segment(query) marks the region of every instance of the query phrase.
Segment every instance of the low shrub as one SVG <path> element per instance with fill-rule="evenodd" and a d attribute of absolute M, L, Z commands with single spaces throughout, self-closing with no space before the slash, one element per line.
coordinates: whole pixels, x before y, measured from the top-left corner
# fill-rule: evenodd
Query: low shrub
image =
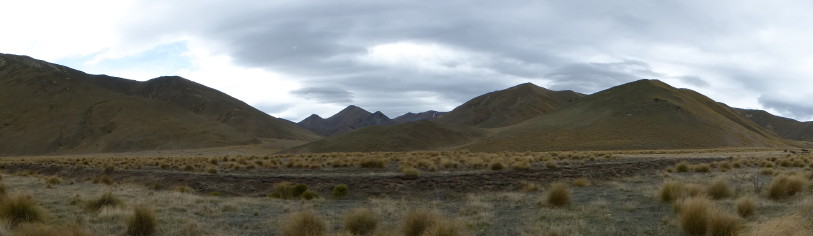
<path fill-rule="evenodd" d="M 335 186 L 332 191 L 332 196 L 338 198 L 346 196 L 349 192 L 349 189 L 347 185 L 343 184 L 338 184 L 340 185 Z"/>
<path fill-rule="evenodd" d="M 677 164 L 676 164 L 675 168 L 676 172 L 688 172 L 689 170 L 689 166 L 687 162 L 683 161 L 682 161 Z"/>

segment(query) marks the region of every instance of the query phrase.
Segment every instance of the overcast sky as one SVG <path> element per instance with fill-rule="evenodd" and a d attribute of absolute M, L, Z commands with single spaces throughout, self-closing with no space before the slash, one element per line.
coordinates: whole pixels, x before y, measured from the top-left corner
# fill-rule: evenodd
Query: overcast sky
<path fill-rule="evenodd" d="M 649 1 L 635 0 L 533 1 L 507 0 L 501 1 L 335 0 L 229 0 L 164 1 L 160 0 L 28 0 L 3 2 L 1 15 L 0 52 L 26 55 L 61 64 L 94 74 L 105 74 L 137 80 L 145 80 L 164 75 L 179 75 L 227 93 L 277 117 L 298 121 L 313 113 L 328 117 L 348 105 L 355 104 L 372 112 L 378 110 L 393 118 L 404 113 L 431 110 L 447 111 L 480 94 L 528 82 L 551 89 L 591 93 L 641 78 L 659 79 L 674 86 L 692 89 L 734 107 L 763 109 L 800 120 L 812 120 L 813 114 L 813 1 L 703 1 L 699 0 Z"/>

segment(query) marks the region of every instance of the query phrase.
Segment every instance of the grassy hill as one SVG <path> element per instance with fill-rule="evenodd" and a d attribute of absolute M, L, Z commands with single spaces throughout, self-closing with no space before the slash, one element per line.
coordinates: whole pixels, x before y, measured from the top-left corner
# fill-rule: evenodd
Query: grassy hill
<path fill-rule="evenodd" d="M 271 126 L 282 127 L 277 130 L 264 131 L 263 126 L 241 121 L 257 115 L 258 111 L 249 109 L 245 104 L 223 94 L 189 81 L 181 81 L 181 86 L 188 89 L 173 90 L 173 86 L 154 86 L 165 79 L 160 79 L 149 82 L 141 82 L 100 75 L 91 75 L 65 67 L 22 56 L 0 54 L 0 155 L 8 155 L 80 152 L 111 152 L 164 149 L 192 148 L 257 143 L 259 137 L 314 140 L 316 136 L 291 124 Z M 281 123 L 271 116 L 259 116 L 258 120 L 269 119 L 268 123 Z M 229 113 L 212 112 L 216 110 L 233 112 Z"/>
<path fill-rule="evenodd" d="M 501 127 L 516 124 L 549 112 L 557 108 L 577 101 L 585 95 L 570 91 L 553 91 L 539 87 L 530 83 L 525 83 L 506 89 L 485 94 L 472 99 L 448 113 L 443 115 L 436 119 L 436 121 L 443 124 L 472 126 L 484 128 L 490 128 Z"/>
<path fill-rule="evenodd" d="M 786 139 L 813 142 L 813 122 L 802 122 L 788 118 L 777 116 L 765 111 L 761 110 L 736 109 L 742 114 L 755 123 L 777 134 L 777 135 Z"/>
<path fill-rule="evenodd" d="M 474 144 L 464 147 L 473 151 L 572 150 L 599 149 L 603 150 L 622 149 L 662 149 L 773 146 L 786 146 L 787 142 L 749 120 L 728 106 L 716 102 L 691 90 L 674 88 L 657 80 L 640 80 L 602 91 L 585 97 L 566 107 L 512 126 L 494 130 L 494 134 Z"/>

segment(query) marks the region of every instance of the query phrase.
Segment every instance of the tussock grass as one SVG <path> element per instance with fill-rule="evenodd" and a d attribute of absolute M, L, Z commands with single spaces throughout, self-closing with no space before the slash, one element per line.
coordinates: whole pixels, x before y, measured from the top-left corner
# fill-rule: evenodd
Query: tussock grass
<path fill-rule="evenodd" d="M 726 178 L 722 177 L 717 177 L 719 178 L 714 179 L 712 183 L 706 189 L 707 194 L 714 199 L 721 199 L 729 197 L 732 195 L 732 191 L 729 186 L 729 182 Z"/>
<path fill-rule="evenodd" d="M 748 217 L 755 214 L 756 208 L 756 203 L 753 197 L 751 196 L 744 196 L 737 199 L 735 204 L 738 214 L 743 217 Z"/>
<path fill-rule="evenodd" d="M 688 172 L 689 170 L 689 165 L 686 161 L 682 161 L 677 164 L 676 163 L 675 170 L 677 172 Z"/>
<path fill-rule="evenodd" d="M 410 212 L 404 217 L 401 225 L 401 229 L 402 233 L 406 236 L 422 236 L 427 229 L 441 221 L 443 218 L 438 212 L 426 209 L 417 209 Z"/>
<path fill-rule="evenodd" d="M 704 197 L 689 197 L 679 202 L 678 220 L 683 231 L 688 235 L 702 235 L 721 236 L 738 235 L 743 228 L 743 224 L 738 216 L 723 211 L 716 207 L 712 201 Z"/>
<path fill-rule="evenodd" d="M 326 234 L 327 230 L 327 226 L 324 220 L 318 217 L 315 213 L 309 211 L 296 213 L 288 217 L 282 227 L 282 236 L 321 236 Z"/>
<path fill-rule="evenodd" d="M 558 207 L 562 207 L 567 206 L 571 204 L 571 195 L 570 190 L 567 184 L 559 182 L 551 184 L 550 188 L 548 191 L 546 200 L 547 204 L 553 206 Z"/>
<path fill-rule="evenodd" d="M 709 213 L 708 220 L 708 235 L 713 236 L 725 236 L 738 235 L 742 231 L 744 227 L 742 222 L 738 216 L 724 212 L 717 209 L 711 209 Z"/>
<path fill-rule="evenodd" d="M 794 236 L 806 236 L 813 235 L 813 229 L 809 223 L 801 216 L 797 215 L 790 215 L 776 218 L 754 225 L 749 232 L 744 235 L 749 236 L 760 236 L 771 235 Z"/>
<path fill-rule="evenodd" d="M 28 195 L 21 194 L 19 195 L 11 196 L 3 200 L 0 204 L 0 218 L 9 222 L 10 225 L 15 226 L 24 223 L 44 222 L 49 215 L 47 211 L 37 205 L 35 201 Z"/>
<path fill-rule="evenodd" d="M 767 195 L 769 199 L 775 200 L 779 200 L 787 198 L 793 196 L 798 193 L 802 192 L 808 184 L 808 179 L 803 176 L 797 175 L 781 175 L 774 178 L 769 186 L 767 190 Z"/>
<path fill-rule="evenodd" d="M 442 219 L 442 220 L 436 222 L 426 229 L 422 235 L 423 236 L 456 236 L 471 235 L 464 232 L 464 228 L 461 224 L 456 221 Z"/>
<path fill-rule="evenodd" d="M 663 183 L 659 191 L 659 199 L 664 202 L 674 202 L 677 200 L 688 197 L 697 196 L 702 196 L 706 193 L 704 187 L 696 184 L 684 184 L 680 182 L 672 180 L 668 180 Z"/>
<path fill-rule="evenodd" d="M 96 211 L 100 210 L 105 207 L 114 207 L 123 205 L 123 201 L 117 197 L 115 196 L 110 192 L 104 192 L 106 193 L 102 194 L 99 198 L 92 200 L 86 204 L 86 209 L 94 211 Z"/>
<path fill-rule="evenodd" d="M 585 178 L 578 178 L 573 180 L 573 185 L 577 187 L 584 187 L 592 185 L 592 184 L 589 179 Z"/>
<path fill-rule="evenodd" d="M 133 208 L 133 215 L 128 219 L 127 224 L 127 235 L 134 236 L 145 236 L 154 235 L 156 231 L 158 223 L 154 212 L 151 208 L 144 206 L 137 206 Z"/>
<path fill-rule="evenodd" d="M 366 208 L 358 208 L 352 210 L 345 215 L 344 220 L 344 226 L 346 230 L 355 235 L 368 235 L 372 233 L 376 230 L 379 220 L 377 215 L 372 211 Z"/>
<path fill-rule="evenodd" d="M 343 184 L 338 184 L 340 185 L 335 186 L 332 191 L 332 196 L 338 198 L 346 196 L 349 192 L 349 189 L 347 185 Z"/>
<path fill-rule="evenodd" d="M 701 173 L 709 172 L 711 168 L 711 167 L 709 164 L 705 163 L 700 163 L 702 164 L 697 164 L 692 166 L 692 169 L 696 172 L 703 172 Z"/>

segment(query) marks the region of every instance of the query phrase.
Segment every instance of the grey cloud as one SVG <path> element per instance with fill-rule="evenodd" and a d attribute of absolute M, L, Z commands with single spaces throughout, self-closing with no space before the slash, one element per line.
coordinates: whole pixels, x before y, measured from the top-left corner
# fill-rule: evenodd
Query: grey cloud
<path fill-rule="evenodd" d="M 216 2 L 189 5 L 181 2 L 149 1 L 144 5 L 161 4 L 163 11 L 151 12 L 151 22 L 135 22 L 132 38 L 137 40 L 181 33 L 207 39 L 219 46 L 219 50 L 233 57 L 238 64 L 259 67 L 294 75 L 313 87 L 291 92 L 297 96 L 304 96 L 323 103 L 354 103 L 368 109 L 402 113 L 423 107 L 458 105 L 466 100 L 483 93 L 508 87 L 524 81 L 546 81 L 554 89 L 566 89 L 589 93 L 641 78 L 675 78 L 692 86 L 707 87 L 709 76 L 701 74 L 666 74 L 650 67 L 653 60 L 675 61 L 674 55 L 654 55 L 644 45 L 664 45 L 681 50 L 691 50 L 722 55 L 740 50 L 725 42 L 741 42 L 741 32 L 751 33 L 759 24 L 753 20 L 771 16 L 771 12 L 761 13 L 761 9 L 739 8 L 739 1 L 696 2 L 692 1 L 536 1 L 518 0 L 496 1 L 420 1 L 398 0 L 392 1 L 358 0 L 338 1 L 296 0 L 258 1 Z M 352 59 L 367 52 L 368 47 L 395 42 L 432 43 L 447 46 L 483 57 L 467 62 L 478 71 L 459 71 L 455 73 L 442 73 L 407 67 L 397 68 L 366 64 Z M 696 70 L 745 78 L 739 81 L 745 84 L 764 84 L 760 74 L 730 65 L 709 63 Z M 430 104 L 424 100 L 409 98 L 414 93 L 431 94 L 446 104 Z M 175 19 L 198 19 L 198 15 L 206 15 L 208 20 L 180 21 Z M 354 93 L 334 88 L 349 88 Z M 694 63 L 681 66 L 699 66 Z"/>
<path fill-rule="evenodd" d="M 309 87 L 296 90 L 291 92 L 291 94 L 302 96 L 308 99 L 312 99 L 324 103 L 333 103 L 344 104 L 353 102 L 353 94 L 346 90 L 338 88 L 332 87 Z"/>
<path fill-rule="evenodd" d="M 813 106 L 807 105 L 803 105 L 807 103 L 800 101 L 788 101 L 784 99 L 779 98 L 770 96 L 762 96 L 758 99 L 760 103 L 767 108 L 772 109 L 780 113 L 780 115 L 789 115 L 794 117 L 798 117 L 804 119 L 808 119 L 813 117 Z"/>

